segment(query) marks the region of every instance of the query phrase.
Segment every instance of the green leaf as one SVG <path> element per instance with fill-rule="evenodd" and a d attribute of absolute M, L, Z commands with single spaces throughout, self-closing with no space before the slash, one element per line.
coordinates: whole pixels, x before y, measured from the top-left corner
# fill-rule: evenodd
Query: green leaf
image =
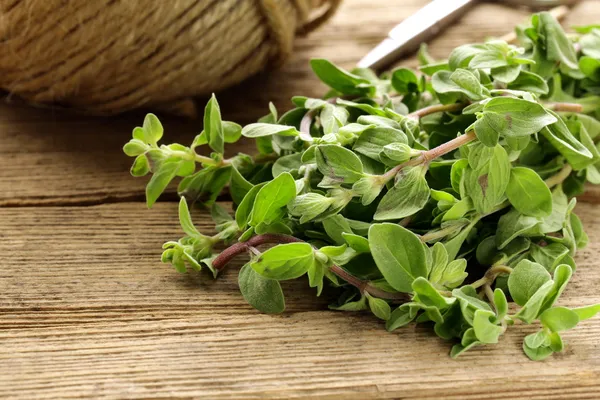
<path fill-rule="evenodd" d="M 430 249 L 431 255 L 429 271 L 429 281 L 433 284 L 439 283 L 442 279 L 444 271 L 447 265 L 449 260 L 448 253 L 445 247 L 441 242 L 436 242 Z"/>
<path fill-rule="evenodd" d="M 457 299 L 442 296 L 434 286 L 424 277 L 417 277 L 412 283 L 412 288 L 416 295 L 413 300 L 426 306 L 427 307 L 433 307 L 437 308 L 441 311 L 446 309 L 452 305 Z"/>
<path fill-rule="evenodd" d="M 474 125 L 474 129 L 477 136 L 481 142 L 488 146 L 495 146 L 499 137 L 507 137 L 512 138 L 528 136 L 538 132 L 543 128 L 556 122 L 557 118 L 547 112 L 542 106 L 537 103 L 525 100 L 509 97 L 495 97 L 485 104 L 483 111 L 479 116 Z"/>
<path fill-rule="evenodd" d="M 565 246 L 559 243 L 551 243 L 544 246 L 540 246 L 536 244 L 532 244 L 530 250 L 530 255 L 533 260 L 534 261 L 544 266 L 551 274 L 569 252 L 569 249 Z"/>
<path fill-rule="evenodd" d="M 219 105 L 214 94 L 212 94 L 211 98 L 206 105 L 204 113 L 204 131 L 209 145 L 216 153 L 224 153 L 224 138 L 222 120 Z"/>
<path fill-rule="evenodd" d="M 496 234 L 496 246 L 500 250 L 507 246 L 513 239 L 519 236 L 528 236 L 531 234 L 535 234 L 539 232 L 538 226 L 541 222 L 540 219 L 533 217 L 525 216 L 521 214 L 515 209 L 511 209 L 509 212 L 500 217 Z"/>
<path fill-rule="evenodd" d="M 407 94 L 416 92 L 420 92 L 420 82 L 416 75 L 412 70 L 405 68 L 399 68 L 392 71 L 391 83 L 393 88 L 400 94 Z"/>
<path fill-rule="evenodd" d="M 351 73 L 340 68 L 328 61 L 323 59 L 312 59 L 310 62 L 311 67 L 320 80 L 333 89 L 342 94 L 351 95 L 365 95 L 374 94 L 374 88 L 367 79 Z"/>
<path fill-rule="evenodd" d="M 566 35 L 560 24 L 553 15 L 548 12 L 542 12 L 533 16 L 532 21 L 533 25 L 541 39 L 545 48 L 545 56 L 549 61 L 553 61 L 560 65 L 561 70 L 567 73 L 577 69 L 577 58 L 575 49 L 572 43 Z"/>
<path fill-rule="evenodd" d="M 386 115 L 385 111 L 379 108 L 378 109 L 376 105 L 372 105 L 368 103 L 362 103 L 351 101 L 346 100 L 339 98 L 335 101 L 339 105 L 357 109 L 371 115 L 376 115 L 385 117 Z M 351 123 L 340 127 L 340 131 L 344 130 L 344 133 L 352 133 L 353 136 L 359 136 L 361 132 L 371 127 L 368 125 L 364 125 L 356 123 Z"/>
<path fill-rule="evenodd" d="M 549 90 L 548 84 L 545 79 L 538 75 L 529 71 L 521 70 L 518 77 L 514 80 L 509 83 L 507 87 L 512 90 L 518 90 L 530 92 L 537 94 L 542 95 L 548 94 Z"/>
<path fill-rule="evenodd" d="M 600 81 L 600 59 L 584 56 L 579 59 L 579 67 L 583 74 L 594 81 Z"/>
<path fill-rule="evenodd" d="M 241 229 L 245 228 L 247 226 L 250 219 L 254 203 L 257 195 L 264 185 L 264 183 L 251 187 L 250 189 L 243 198 L 238 207 L 236 211 L 235 218 L 236 222 Z"/>
<path fill-rule="evenodd" d="M 234 122 L 228 121 L 222 121 L 222 125 L 224 141 L 226 143 L 235 143 L 240 139 L 242 131 L 242 126 Z"/>
<path fill-rule="evenodd" d="M 148 159 L 145 154 L 140 154 L 142 155 L 137 156 L 130 170 L 131 175 L 135 177 L 146 176 L 150 171 L 150 167 Z"/>
<path fill-rule="evenodd" d="M 589 31 L 586 35 L 582 36 L 579 40 L 579 44 L 581 47 L 582 53 L 592 58 L 596 59 L 600 59 L 600 28 L 596 27 L 596 28 Z"/>
<path fill-rule="evenodd" d="M 562 264 L 557 267 L 554 272 L 553 281 L 553 286 L 545 297 L 543 304 L 540 308 L 540 312 L 543 312 L 551 307 L 563 292 L 572 275 L 572 270 L 570 266 L 566 264 Z"/>
<path fill-rule="evenodd" d="M 553 206 L 552 204 L 552 212 L 550 216 L 543 218 L 539 228 L 541 232 L 545 233 L 550 232 L 555 232 L 562 229 L 566 219 L 568 204 L 568 199 L 563 190 L 561 184 L 552 191 Z"/>
<path fill-rule="evenodd" d="M 469 274 L 465 272 L 467 265 L 466 259 L 452 260 L 449 264 L 448 261 L 449 257 L 446 248 L 442 243 L 438 242 L 432 248 L 432 267 L 429 276 L 429 281 L 437 288 L 444 290 L 452 289 L 460 285 Z"/>
<path fill-rule="evenodd" d="M 589 150 L 574 137 L 562 119 L 556 114 L 551 111 L 547 111 L 555 116 L 558 121 L 544 128 L 541 132 L 544 137 L 562 154 L 576 171 L 583 169 L 594 162 L 593 156 Z"/>
<path fill-rule="evenodd" d="M 284 212 L 283 208 L 296 197 L 296 188 L 295 181 L 289 173 L 283 173 L 263 186 L 258 192 L 252 208 L 252 211 L 249 223 L 251 226 L 255 226 L 262 222 L 263 223 L 270 224 L 282 216 Z"/>
<path fill-rule="evenodd" d="M 244 178 L 237 168 L 233 168 L 232 171 L 231 180 L 229 188 L 229 191 L 234 202 L 239 205 L 242 201 L 246 195 L 254 186 Z"/>
<path fill-rule="evenodd" d="M 384 184 L 380 177 L 372 175 L 368 175 L 356 181 L 353 185 L 352 189 L 357 195 L 361 196 L 361 203 L 366 206 L 370 204 L 376 200 L 383 188 Z"/>
<path fill-rule="evenodd" d="M 468 225 L 464 226 L 464 221 L 452 221 L 449 223 L 455 223 L 465 227 L 460 230 L 458 234 L 451 239 L 446 241 L 442 242 L 446 248 L 450 259 L 454 259 L 458 255 L 461 248 L 463 244 L 471 232 L 474 226 L 478 223 L 479 219 L 475 217 Z"/>
<path fill-rule="evenodd" d="M 143 124 L 143 142 L 152 144 L 156 145 L 156 144 L 162 137 L 164 131 L 161 123 L 156 115 L 150 113 L 146 115 Z M 135 138 L 135 131 L 134 136 Z"/>
<path fill-rule="evenodd" d="M 522 214 L 534 217 L 545 217 L 550 215 L 552 211 L 552 195 L 549 189 L 544 182 L 536 172 L 529 168 L 523 167 L 515 167 L 511 170 L 510 177 L 506 191 L 507 196 L 512 205 Z"/>
<path fill-rule="evenodd" d="M 580 321 L 586 320 L 591 318 L 595 316 L 596 314 L 600 313 L 600 304 L 595 304 L 597 305 L 585 306 L 587 307 L 574 308 L 573 311 L 577 314 Z"/>
<path fill-rule="evenodd" d="M 466 351 L 470 349 L 475 346 L 482 344 L 478 341 L 473 328 L 469 328 L 464 333 L 460 344 L 457 344 L 452 347 L 450 354 L 451 358 L 456 358 Z"/>
<path fill-rule="evenodd" d="M 399 291 L 408 293 L 412 292 L 412 282 L 419 276 L 426 277 L 427 273 L 426 258 L 424 246 L 416 235 L 408 230 L 398 225 L 386 223 L 372 225 L 369 231 L 368 237 L 370 249 L 377 266 L 388 283 L 395 289 Z"/>
<path fill-rule="evenodd" d="M 189 203 L 200 200 L 209 205 L 213 203 L 226 185 L 229 183 L 233 168 L 232 166 L 214 167 L 210 166 L 202 169 L 193 175 L 185 177 L 180 183 L 178 187 L 178 192 L 181 196 L 185 196 Z"/>
<path fill-rule="evenodd" d="M 469 99 L 477 101 L 482 99 L 490 93 L 481 84 L 479 80 L 471 71 L 464 69 L 457 69 L 453 72 L 447 71 L 437 71 L 432 77 L 431 83 L 435 92 L 444 94 L 447 93 L 457 93 L 466 95 Z"/>
<path fill-rule="evenodd" d="M 249 263 L 257 273 L 266 278 L 278 280 L 286 280 L 298 278 L 306 273 L 312 265 L 314 258 L 314 253 L 311 245 L 307 243 L 289 243 L 278 245 L 269 249 L 263 253 L 255 260 Z"/>
<path fill-rule="evenodd" d="M 124 145 L 123 150 L 126 155 L 131 157 L 135 157 L 145 153 L 149 148 L 147 144 L 142 141 L 138 139 L 132 139 Z"/>
<path fill-rule="evenodd" d="M 564 344 L 562 338 L 558 332 L 553 332 L 549 334 L 550 342 L 550 348 L 555 352 L 559 352 L 563 351 L 564 347 Z"/>
<path fill-rule="evenodd" d="M 300 153 L 293 153 L 295 154 L 286 155 L 281 157 L 277 159 L 273 165 L 272 169 L 272 173 L 273 177 L 277 177 L 282 173 L 287 172 L 291 173 L 295 171 L 297 173 L 298 169 L 302 166 L 301 156 L 303 155 Z"/>
<path fill-rule="evenodd" d="M 469 164 L 467 159 L 459 159 L 452 165 L 451 172 L 451 185 L 455 192 L 460 193 L 460 185 L 464 171 Z"/>
<path fill-rule="evenodd" d="M 319 116 L 321 125 L 323 130 L 323 133 L 326 134 L 338 132 L 339 128 L 347 123 L 348 118 L 349 114 L 347 110 L 343 107 L 327 103 L 322 110 Z"/>
<path fill-rule="evenodd" d="M 540 332 L 533 334 L 528 335 L 525 339 L 523 343 L 523 349 L 525 353 L 530 359 L 534 361 L 538 361 L 542 360 L 546 358 L 554 352 L 550 347 L 550 338 L 545 332 L 541 331 Z"/>
<path fill-rule="evenodd" d="M 518 77 L 521 71 L 521 65 L 506 65 L 498 67 L 492 69 L 491 73 L 495 80 L 503 83 L 508 84 L 515 81 Z"/>
<path fill-rule="evenodd" d="M 492 312 L 491 307 L 486 303 L 476 297 L 477 295 L 474 288 L 470 286 L 463 286 L 462 288 L 453 290 L 452 295 L 459 301 L 463 317 L 469 325 L 473 325 L 474 321 L 474 315 L 476 310 L 484 310 Z"/>
<path fill-rule="evenodd" d="M 161 163 L 159 169 L 155 171 L 152 177 L 146 187 L 146 199 L 148 208 L 152 207 L 158 198 L 177 174 L 177 172 L 182 162 L 178 159 L 168 159 Z"/>
<path fill-rule="evenodd" d="M 540 312 L 543 302 L 547 295 L 552 289 L 553 285 L 553 281 L 549 281 L 540 286 L 539 288 L 529 299 L 517 314 L 514 316 L 527 323 L 532 323 L 538 316 Z"/>
<path fill-rule="evenodd" d="M 365 294 L 370 309 L 376 317 L 386 321 L 390 319 L 391 309 L 389 305 L 385 300 L 373 297 L 366 291 Z"/>
<path fill-rule="evenodd" d="M 245 300 L 252 306 L 258 310 L 265 313 L 282 313 L 285 309 L 285 299 L 279 282 L 275 280 L 266 278 L 257 273 L 249 264 L 245 264 L 239 272 L 238 281 L 241 293 Z"/>
<path fill-rule="evenodd" d="M 366 297 L 364 296 L 357 301 L 351 302 L 347 302 L 343 305 L 337 306 L 330 305 L 329 308 L 334 310 L 345 311 L 359 311 L 366 310 L 367 308 Z"/>
<path fill-rule="evenodd" d="M 341 184 L 347 184 L 354 183 L 364 175 L 362 162 L 353 152 L 343 147 L 335 145 L 321 145 L 317 147 L 316 156 L 317 166 L 320 172 L 325 176 L 319 185 L 320 187 L 329 188 L 338 186 Z"/>
<path fill-rule="evenodd" d="M 354 151 L 377 161 L 382 161 L 381 154 L 385 147 L 391 144 L 408 144 L 408 139 L 405 133 L 398 129 L 391 127 L 374 127 L 363 131 L 356 141 L 353 147 Z"/>
<path fill-rule="evenodd" d="M 277 135 L 286 136 L 298 136 L 299 134 L 298 130 L 292 126 L 281 125 L 268 123 L 253 123 L 243 127 L 241 134 L 246 137 L 253 138 L 257 138 L 267 136 Z"/>
<path fill-rule="evenodd" d="M 373 218 L 378 221 L 398 219 L 414 214 L 423 208 L 429 199 L 430 191 L 427 181 L 424 175 L 425 168 L 421 167 L 406 168 L 397 175 L 395 184 L 384 196 L 379 203 L 375 214 Z"/>
<path fill-rule="evenodd" d="M 408 324 L 415 318 L 415 315 L 411 315 L 410 309 L 408 305 L 404 304 L 395 309 L 391 314 L 389 318 L 386 323 L 386 329 L 391 332 L 392 331 Z"/>
<path fill-rule="evenodd" d="M 334 200 L 335 199 L 326 197 L 317 193 L 307 193 L 298 196 L 292 201 L 288 207 L 290 214 L 294 216 L 300 217 L 299 223 L 303 224 L 315 218 L 326 211 L 330 207 Z"/>
<path fill-rule="evenodd" d="M 309 287 L 317 287 L 317 296 L 320 296 L 323 288 L 323 281 L 325 273 L 325 267 L 322 262 L 321 262 L 315 258 L 308 270 L 307 273 L 309 280 Z"/>
<path fill-rule="evenodd" d="M 538 289 L 551 280 L 550 274 L 547 271 L 542 265 L 527 260 L 523 260 L 518 263 L 509 276 L 508 281 L 508 285 L 511 296 L 516 303 L 522 306 L 524 306 L 528 301 L 538 290 Z"/>
<path fill-rule="evenodd" d="M 352 233 L 352 230 L 347 220 L 341 215 L 337 214 L 327 218 L 322 221 L 324 229 L 327 234 L 336 244 L 341 245 L 345 244 L 345 240 L 342 233 Z"/>
<path fill-rule="evenodd" d="M 490 311 L 477 309 L 474 314 L 473 327 L 475 335 L 479 342 L 493 344 L 498 342 L 498 337 L 502 334 L 503 328 L 490 321 L 496 318 L 496 315 Z"/>
<path fill-rule="evenodd" d="M 465 185 L 475 208 L 480 214 L 485 214 L 493 210 L 504 198 L 505 192 L 509 183 L 510 172 L 511 168 L 507 153 L 502 146 L 496 145 L 493 149 L 492 155 L 488 156 L 485 164 L 477 169 L 465 169 L 464 173 Z"/>
<path fill-rule="evenodd" d="M 497 314 L 497 318 L 500 320 L 506 316 L 508 312 L 508 303 L 504 291 L 497 287 L 494 291 L 494 303 L 496 310 Z"/>
<path fill-rule="evenodd" d="M 551 332 L 558 332 L 571 329 L 579 323 L 579 318 L 577 313 L 565 307 L 555 307 L 545 310 L 539 317 L 540 321 L 544 327 L 548 328 Z"/>
<path fill-rule="evenodd" d="M 200 237 L 202 236 L 196 228 L 192 222 L 187 202 L 183 196 L 179 203 L 179 209 L 178 211 L 180 224 L 183 230 L 188 236 L 193 237 Z"/>
<path fill-rule="evenodd" d="M 342 236 L 350 248 L 354 249 L 357 253 L 369 253 L 370 249 L 368 239 L 358 235 L 352 233 L 342 232 Z"/>

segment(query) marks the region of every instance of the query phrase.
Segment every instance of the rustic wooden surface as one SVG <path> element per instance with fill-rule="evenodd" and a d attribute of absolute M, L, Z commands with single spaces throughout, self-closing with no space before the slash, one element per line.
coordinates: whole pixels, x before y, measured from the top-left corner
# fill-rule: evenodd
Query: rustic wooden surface
<path fill-rule="evenodd" d="M 142 113 L 109 120 L 4 104 L 0 110 L 0 398 L 187 398 L 425 398 L 478 399 L 482 398 L 597 399 L 600 392 L 600 317 L 587 321 L 565 335 L 567 351 L 542 363 L 532 363 L 521 353 L 521 339 L 537 327 L 516 326 L 497 345 L 476 349 L 455 362 L 447 357 L 451 345 L 435 337 L 428 328 L 411 326 L 390 334 L 370 315 L 326 311 L 327 297 L 318 299 L 303 280 L 284 285 L 289 309 L 280 317 L 259 314 L 244 303 L 236 285 L 236 264 L 216 282 L 204 274 L 180 275 L 158 261 L 162 241 L 180 237 L 173 195 L 148 211 L 142 203 L 144 180 L 128 177 L 129 159 L 119 152 L 133 126 L 140 123 Z M 426 0 L 346 0 L 338 15 L 323 29 L 297 42 L 297 53 L 283 69 L 258 77 L 219 96 L 226 118 L 249 122 L 264 113 L 269 99 L 284 111 L 292 94 L 320 95 L 324 89 L 309 73 L 307 62 L 310 57 L 325 57 L 350 67 L 395 24 L 424 4 Z M 594 204 L 597 194 L 591 190 L 577 209 L 590 235 L 590 246 L 577 256 L 579 269 L 559 304 L 575 306 L 600 302 L 600 208 Z M 431 44 L 432 54 L 442 57 L 457 44 L 502 34 L 526 16 L 528 11 L 511 9 L 498 4 L 481 4 Z M 199 122 L 164 118 L 168 139 L 187 143 L 200 128 Z M 600 6 L 593 0 L 579 4 L 566 23 L 582 24 L 600 21 Z M 194 217 L 204 229 L 211 229 L 207 217 L 198 211 Z M 253 151 L 244 142 L 233 151 Z"/>

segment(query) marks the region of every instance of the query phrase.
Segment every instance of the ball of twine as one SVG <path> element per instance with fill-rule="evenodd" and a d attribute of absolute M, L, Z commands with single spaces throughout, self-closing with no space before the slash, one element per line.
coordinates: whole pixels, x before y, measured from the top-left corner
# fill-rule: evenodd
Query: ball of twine
<path fill-rule="evenodd" d="M 137 108 L 159 108 L 186 115 L 194 115 L 196 111 L 192 96 L 203 95 L 233 85 L 271 64 L 279 64 L 291 54 L 295 34 L 315 29 L 334 12 L 341 0 L 54 0 L 0 0 L 0 88 L 31 103 L 41 105 L 50 104 L 64 106 L 98 114 L 114 114 Z"/>

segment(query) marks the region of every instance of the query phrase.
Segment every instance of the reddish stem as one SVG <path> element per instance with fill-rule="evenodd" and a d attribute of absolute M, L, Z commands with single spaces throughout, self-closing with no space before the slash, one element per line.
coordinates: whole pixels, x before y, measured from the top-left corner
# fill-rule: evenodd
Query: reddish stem
<path fill-rule="evenodd" d="M 292 236 L 281 234 L 264 234 L 255 236 L 244 242 L 239 242 L 227 248 L 222 252 L 213 260 L 212 264 L 215 269 L 220 270 L 224 268 L 235 256 L 244 253 L 252 247 L 256 247 L 263 244 L 277 244 L 286 243 L 301 242 L 303 241 Z"/>
<path fill-rule="evenodd" d="M 242 254 L 254 247 L 265 244 L 276 244 L 300 242 L 305 242 L 295 237 L 283 234 L 264 234 L 255 236 L 244 242 L 239 242 L 229 247 L 222 252 L 214 259 L 212 264 L 215 269 L 222 270 L 228 262 L 232 260 L 236 255 Z M 394 293 L 388 292 L 373 286 L 367 281 L 362 280 L 352 275 L 341 267 L 336 265 L 332 265 L 329 270 L 340 278 L 358 289 L 362 293 L 366 291 L 372 296 L 384 299 L 405 302 L 410 300 L 410 296 L 405 293 Z"/>

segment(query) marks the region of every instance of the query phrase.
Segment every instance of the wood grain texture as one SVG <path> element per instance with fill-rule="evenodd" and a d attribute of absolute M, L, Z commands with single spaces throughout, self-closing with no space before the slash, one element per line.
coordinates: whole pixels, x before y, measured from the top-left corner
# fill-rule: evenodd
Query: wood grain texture
<path fill-rule="evenodd" d="M 305 280 L 284 283 L 288 311 L 278 316 L 261 315 L 245 303 L 237 287 L 237 270 L 245 260 L 239 258 L 214 282 L 207 273 L 181 275 L 159 261 L 161 243 L 181 236 L 177 220 L 177 204 L 166 200 L 148 211 L 142 202 L 145 180 L 128 177 L 129 159 L 120 152 L 133 126 L 140 124 L 144 114 L 131 114 L 108 120 L 52 110 L 37 110 L 9 103 L 0 105 L 0 360 L 0 398 L 29 400 L 54 398 L 149 399 L 345 398 L 350 399 L 398 398 L 409 399 L 597 399 L 600 388 L 600 317 L 585 322 L 565 335 L 566 351 L 541 363 L 530 362 L 521 351 L 522 338 L 538 327 L 513 326 L 497 345 L 478 348 L 456 361 L 448 359 L 450 344 L 437 338 L 428 326 L 412 326 L 387 334 L 382 323 L 371 315 L 328 311 L 329 292 L 317 299 Z M 323 56 L 349 68 L 387 33 L 393 25 L 425 4 L 428 0 L 346 0 L 332 22 L 314 34 L 296 41 L 296 54 L 282 69 L 258 76 L 243 85 L 218 95 L 225 118 L 248 123 L 266 112 L 266 103 L 272 99 L 281 111 L 287 108 L 292 94 L 319 96 L 326 90 L 309 72 L 308 59 Z M 456 45 L 502 34 L 527 16 L 527 11 L 484 2 L 432 43 L 431 52 L 442 58 Z M 559 303 L 568 307 L 600 302 L 600 207 L 581 203 L 577 209 L 590 236 L 590 246 L 577 255 L 578 270 Z M 202 123 L 161 116 L 168 140 L 190 143 Z M 599 1 L 589 0 L 579 4 L 566 23 L 582 24 L 600 21 Z M 212 230 L 208 215 L 196 210 L 193 217 L 202 231 Z M 230 153 L 254 151 L 246 141 L 229 148 Z M 599 189 L 589 190 L 585 199 L 593 202 L 600 197 Z"/>
<path fill-rule="evenodd" d="M 137 202 L 84 207 L 0 208 L 0 219 L 3 223 L 0 253 L 5 255 L 0 275 L 0 398 L 306 398 L 420 398 L 481 399 L 531 398 L 594 399 L 600 391 L 600 318 L 589 320 L 565 334 L 566 351 L 541 363 L 530 362 L 521 351 L 522 338 L 538 327 L 518 325 L 510 328 L 498 345 L 476 348 L 455 362 L 448 358 L 450 343 L 438 339 L 427 326 L 410 326 L 389 334 L 373 315 L 327 311 L 327 298 L 318 299 L 303 279 L 284 285 L 289 310 L 278 316 L 261 315 L 246 305 L 235 284 L 240 259 L 215 282 L 206 274 L 181 275 L 158 261 L 161 241 L 178 237 L 175 203 L 160 204 L 148 212 Z M 569 307 L 600 302 L 600 230 L 600 208 L 584 203 L 577 210 L 590 234 L 590 246 L 577 256 L 578 272 L 558 303 Z M 207 214 L 195 213 L 201 229 L 207 229 Z"/>
<path fill-rule="evenodd" d="M 87 117 L 54 110 L 38 110 L 22 106 L 2 104 L 0 110 L 0 206 L 70 204 L 96 204 L 109 201 L 140 200 L 143 193 L 145 179 L 133 179 L 126 174 L 133 160 L 122 154 L 121 147 L 129 139 L 132 128 L 143 121 L 143 113 L 137 113 L 109 119 Z M 267 113 L 267 103 L 272 100 L 281 111 L 289 109 L 291 96 L 301 94 L 318 97 L 327 90 L 311 73 L 308 61 L 314 57 L 325 57 L 349 69 L 370 49 L 385 37 L 390 28 L 425 4 L 429 0 L 346 0 L 338 13 L 330 23 L 311 35 L 297 40 L 294 56 L 280 70 L 264 73 L 237 87 L 218 95 L 224 118 L 248 123 Z M 499 4 L 483 2 L 476 6 L 458 22 L 431 42 L 431 53 L 437 57 L 446 57 L 450 50 L 458 45 L 506 33 L 517 23 L 526 19 L 529 10 L 512 8 Z M 201 129 L 201 121 L 189 121 L 159 115 L 165 127 L 165 140 L 189 144 Z M 567 25 L 597 22 L 600 18 L 600 7 L 597 0 L 580 2 L 566 21 Z M 247 140 L 233 146 L 228 146 L 229 154 L 254 151 L 254 147 Z M 415 66 L 414 58 L 400 63 Z"/>

